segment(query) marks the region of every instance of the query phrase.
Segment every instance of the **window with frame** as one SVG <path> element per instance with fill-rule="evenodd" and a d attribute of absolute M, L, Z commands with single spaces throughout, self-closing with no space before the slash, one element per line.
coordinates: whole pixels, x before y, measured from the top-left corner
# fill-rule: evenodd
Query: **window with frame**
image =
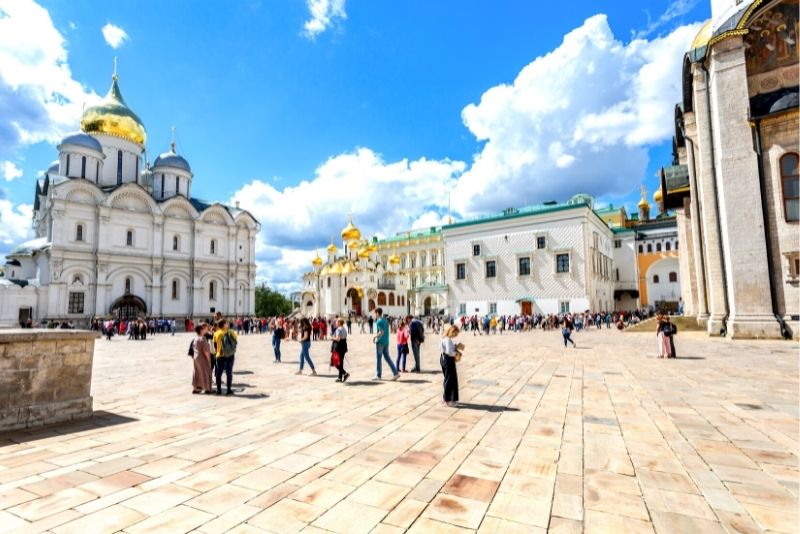
<path fill-rule="evenodd" d="M 621 240 L 617 239 L 618 240 L 614 240 L 614 248 L 621 248 L 622 244 Z"/>
<path fill-rule="evenodd" d="M 459 303 L 459 314 L 461 315 L 465 315 L 466 313 L 466 305 L 465 303 L 461 303 L 460 305 Z"/>
<path fill-rule="evenodd" d="M 68 176 L 69 176 L 70 170 L 70 156 L 71 155 L 67 154 L 66 161 L 66 171 L 65 175 Z"/>
<path fill-rule="evenodd" d="M 668 274 L 669 282 L 674 283 L 675 283 L 678 281 L 678 277 L 677 272 L 671 272 Z"/>
<path fill-rule="evenodd" d="M 216 291 L 216 285 L 214 281 L 209 282 L 209 300 L 213 301 L 214 299 L 215 301 Z"/>
<path fill-rule="evenodd" d="M 661 252 L 662 248 L 662 246 L 660 242 L 656 244 L 656 250 L 657 252 Z"/>
<path fill-rule="evenodd" d="M 465 280 L 466 276 L 466 264 L 464 263 L 457 263 L 456 266 L 456 279 L 459 280 Z"/>
<path fill-rule="evenodd" d="M 68 314 L 84 314 L 84 305 L 85 293 L 81 292 L 70 292 L 68 298 Z"/>
<path fill-rule="evenodd" d="M 210 254 L 212 255 L 216 255 L 216 240 L 214 239 L 213 238 L 210 242 Z"/>
<path fill-rule="evenodd" d="M 618 281 L 620 280 L 619 268 L 616 268 L 615 271 L 615 280 Z"/>
<path fill-rule="evenodd" d="M 543 236 L 538 236 L 536 239 L 536 248 L 539 249 L 545 249 L 546 247 L 546 238 Z"/>
<path fill-rule="evenodd" d="M 177 279 L 176 279 L 172 281 L 172 287 L 171 296 L 172 300 L 178 300 L 179 296 L 179 283 Z"/>
<path fill-rule="evenodd" d="M 132 230 L 127 230 L 126 233 L 126 246 L 133 246 L 133 241 L 134 235 Z"/>
<path fill-rule="evenodd" d="M 527 256 L 518 258 L 518 276 L 526 276 L 531 274 L 531 268 L 530 257 Z"/>
<path fill-rule="evenodd" d="M 475 256 L 480 256 L 481 254 L 481 245 L 479 244 L 473 244 L 472 247 L 472 255 Z"/>
<path fill-rule="evenodd" d="M 327 288 L 330 288 L 331 286 L 331 279 L 329 276 L 327 279 Z"/>
<path fill-rule="evenodd" d="M 653 251 L 652 244 L 647 244 L 647 251 L 648 253 L 652 253 Z"/>
<path fill-rule="evenodd" d="M 780 166 L 785 222 L 798 222 L 800 219 L 800 178 L 798 168 L 798 153 L 787 153 L 780 158 Z"/>
<path fill-rule="evenodd" d="M 435 253 L 432 253 L 431 258 L 431 266 L 437 266 L 437 256 L 439 256 Z"/>
<path fill-rule="evenodd" d="M 556 254 L 556 273 L 568 273 L 570 270 L 570 259 L 568 253 Z"/>
<path fill-rule="evenodd" d="M 82 156 L 81 173 L 81 178 L 85 179 L 86 177 L 86 156 Z"/>
<path fill-rule="evenodd" d="M 84 241 L 84 228 L 83 224 L 78 224 L 76 227 L 76 235 L 75 240 L 80 242 Z"/>
<path fill-rule="evenodd" d="M 638 251 L 640 254 L 644 252 L 644 248 L 642 244 L 639 244 L 638 249 Z"/>
<path fill-rule="evenodd" d="M 414 255 L 413 254 L 410 258 L 410 263 L 411 269 L 417 268 L 416 267 L 416 256 Z"/>
<path fill-rule="evenodd" d="M 132 291 L 132 279 L 128 276 L 125 280 L 125 286 L 124 288 L 125 294 L 130 294 Z"/>
<path fill-rule="evenodd" d="M 559 310 L 561 314 L 569 313 L 570 311 L 570 302 L 568 301 L 560 301 L 559 304 Z"/>
<path fill-rule="evenodd" d="M 665 245 L 665 250 L 667 251 L 671 251 L 671 242 L 667 241 Z"/>
<path fill-rule="evenodd" d="M 178 251 L 180 248 L 180 243 L 179 236 L 174 234 L 173 239 L 173 245 L 172 247 L 173 251 Z"/>
<path fill-rule="evenodd" d="M 653 275 L 652 280 L 654 284 L 656 284 L 660 283 L 660 279 L 659 275 L 655 274 L 657 275 Z"/>
<path fill-rule="evenodd" d="M 489 313 L 492 314 L 496 314 L 497 312 L 497 303 L 495 302 L 490 302 L 488 305 Z"/>
<path fill-rule="evenodd" d="M 420 255 L 420 267 L 426 267 L 426 256 L 427 255 L 424 254 Z"/>
<path fill-rule="evenodd" d="M 485 278 L 496 278 L 496 260 L 488 260 L 485 264 Z"/>

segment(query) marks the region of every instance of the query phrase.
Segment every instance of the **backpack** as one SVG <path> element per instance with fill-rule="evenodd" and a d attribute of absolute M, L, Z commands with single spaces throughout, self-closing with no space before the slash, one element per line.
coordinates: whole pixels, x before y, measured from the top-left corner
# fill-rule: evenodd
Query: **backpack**
<path fill-rule="evenodd" d="M 236 353 L 237 341 L 232 332 L 229 330 L 222 336 L 221 343 L 221 357 L 227 357 L 232 356 Z"/>
<path fill-rule="evenodd" d="M 194 354 L 194 341 L 193 339 L 190 343 L 188 350 L 188 356 L 193 358 Z"/>

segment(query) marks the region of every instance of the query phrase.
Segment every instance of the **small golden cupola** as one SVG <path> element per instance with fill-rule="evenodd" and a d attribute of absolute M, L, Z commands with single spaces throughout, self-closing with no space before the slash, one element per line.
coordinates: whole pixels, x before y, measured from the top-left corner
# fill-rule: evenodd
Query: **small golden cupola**
<path fill-rule="evenodd" d="M 361 236 L 361 232 L 353 223 L 351 217 L 347 226 L 343 229 L 341 233 L 341 237 L 343 242 L 348 243 L 360 240 Z"/>
<path fill-rule="evenodd" d="M 311 262 L 313 266 L 318 267 L 321 265 L 322 265 L 323 261 L 319 254 L 319 252 L 317 252 L 316 256 Z"/>
<path fill-rule="evenodd" d="M 338 247 L 334 244 L 332 243 L 330 244 L 329 244 L 327 248 L 327 252 L 330 254 L 334 254 L 338 251 Z"/>
<path fill-rule="evenodd" d="M 647 200 L 647 193 L 646 189 L 643 184 L 640 188 L 641 198 L 638 204 L 639 212 L 640 216 L 639 217 L 640 220 L 645 221 L 649 220 L 650 210 L 650 204 Z"/>

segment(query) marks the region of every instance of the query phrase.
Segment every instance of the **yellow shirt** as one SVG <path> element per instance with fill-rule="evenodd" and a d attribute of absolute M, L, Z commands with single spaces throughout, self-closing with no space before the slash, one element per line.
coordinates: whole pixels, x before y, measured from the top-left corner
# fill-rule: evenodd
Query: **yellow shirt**
<path fill-rule="evenodd" d="M 222 338 L 230 329 L 226 327 L 225 329 L 216 331 L 213 336 L 214 345 L 216 349 L 216 357 L 218 358 L 222 357 Z M 235 340 L 237 339 L 236 333 L 233 331 L 229 331 Z"/>

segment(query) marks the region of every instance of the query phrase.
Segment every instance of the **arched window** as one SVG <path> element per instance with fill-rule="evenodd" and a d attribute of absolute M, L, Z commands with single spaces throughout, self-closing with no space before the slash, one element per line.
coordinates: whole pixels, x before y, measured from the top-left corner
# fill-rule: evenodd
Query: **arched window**
<path fill-rule="evenodd" d="M 133 246 L 133 241 L 134 235 L 133 230 L 127 230 L 126 235 L 126 246 Z"/>
<path fill-rule="evenodd" d="M 378 295 L 378 306 L 385 306 L 386 304 L 386 294 L 382 292 L 381 291 Z"/>
<path fill-rule="evenodd" d="M 388 301 L 388 305 L 390 306 L 394 306 L 395 304 L 395 297 L 393 293 L 391 291 L 389 294 Z"/>
<path fill-rule="evenodd" d="M 163 173 L 161 176 L 161 192 L 160 196 L 163 200 L 164 197 L 165 185 L 165 176 Z"/>
<path fill-rule="evenodd" d="M 786 222 L 797 222 L 800 218 L 800 178 L 798 170 L 798 154 L 794 153 L 788 153 L 781 157 L 780 164 L 784 209 L 784 213 Z"/>
<path fill-rule="evenodd" d="M 656 251 L 661 253 L 662 247 L 661 243 L 657 243 L 656 246 Z"/>
<path fill-rule="evenodd" d="M 642 244 L 639 244 L 638 248 L 638 252 L 641 253 L 645 252 L 644 251 L 644 248 Z"/>
<path fill-rule="evenodd" d="M 83 280 L 81 276 L 79 275 L 75 275 L 73 278 L 72 282 L 73 286 L 75 284 L 83 284 Z"/>
<path fill-rule="evenodd" d="M 665 245 L 665 249 L 666 251 L 670 251 L 671 249 L 671 242 L 667 241 Z"/>
<path fill-rule="evenodd" d="M 216 253 L 216 240 L 214 239 L 212 239 L 210 243 L 210 253 L 211 255 L 215 255 Z"/>
<path fill-rule="evenodd" d="M 175 176 L 175 189 L 176 195 L 179 194 L 180 190 L 179 189 L 179 177 L 177 176 Z"/>
<path fill-rule="evenodd" d="M 173 279 L 172 284 L 172 289 L 171 298 L 174 300 L 178 300 L 179 296 L 179 283 L 177 279 Z"/>
<path fill-rule="evenodd" d="M 123 158 L 122 151 L 118 149 L 117 158 L 117 185 L 121 185 L 122 183 L 122 164 Z"/>
<path fill-rule="evenodd" d="M 67 154 L 66 161 L 66 171 L 65 175 L 68 176 L 69 176 L 70 168 L 70 156 L 71 155 Z"/>
<path fill-rule="evenodd" d="M 215 282 L 211 281 L 209 285 L 209 300 L 215 300 L 216 286 Z"/>
<path fill-rule="evenodd" d="M 86 156 L 82 156 L 81 176 L 81 178 L 86 178 Z"/>
<path fill-rule="evenodd" d="M 98 183 L 99 183 L 99 161 L 100 160 L 96 161 L 96 169 L 95 182 Z"/>
<path fill-rule="evenodd" d="M 677 272 L 670 272 L 668 276 L 669 276 L 669 282 L 674 283 L 678 281 L 678 277 Z"/>
<path fill-rule="evenodd" d="M 84 229 L 83 224 L 77 224 L 76 229 L 75 240 L 80 242 L 84 240 Z"/>
<path fill-rule="evenodd" d="M 125 294 L 129 294 L 132 293 L 132 278 L 128 277 L 125 280 Z"/>
<path fill-rule="evenodd" d="M 659 282 L 659 276 L 657 275 L 653 275 L 653 282 L 654 284 L 658 284 Z"/>
<path fill-rule="evenodd" d="M 173 251 L 178 251 L 180 248 L 180 242 L 179 237 L 178 235 L 174 235 L 173 238 Z"/>
<path fill-rule="evenodd" d="M 652 253 L 653 252 L 652 248 L 652 244 L 647 244 L 647 251 L 648 253 Z"/>

